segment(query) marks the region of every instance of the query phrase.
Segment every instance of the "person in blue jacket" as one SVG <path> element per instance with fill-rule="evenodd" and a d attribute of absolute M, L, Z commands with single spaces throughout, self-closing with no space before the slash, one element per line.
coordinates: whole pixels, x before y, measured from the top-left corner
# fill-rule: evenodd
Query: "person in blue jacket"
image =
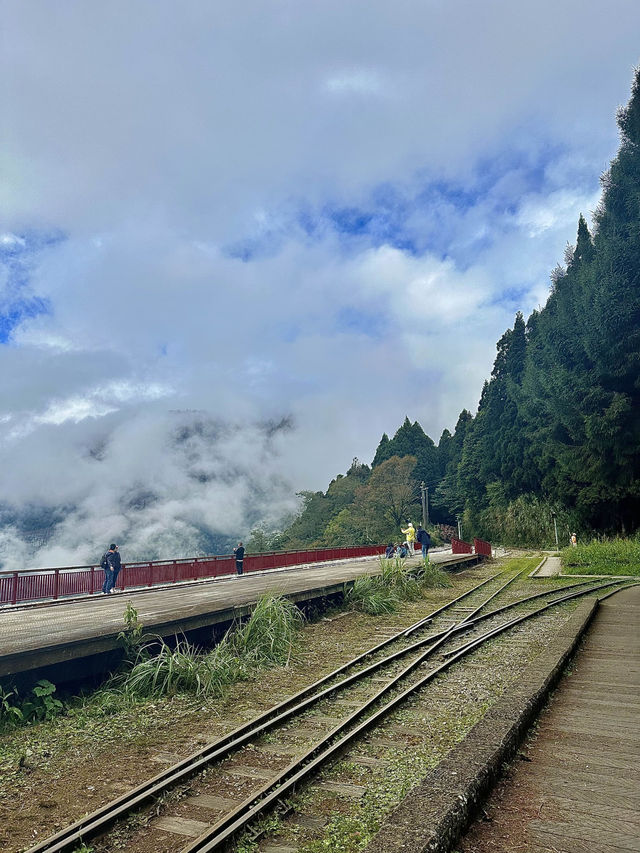
<path fill-rule="evenodd" d="M 431 538 L 429 532 L 419 525 L 416 534 L 416 540 L 421 544 L 422 552 L 423 559 L 428 560 L 428 552 L 431 545 Z"/>
<path fill-rule="evenodd" d="M 117 545 L 113 543 L 109 546 L 109 550 L 103 556 L 101 563 L 105 573 L 105 577 L 102 589 L 103 594 L 111 594 L 116 584 L 118 575 L 121 569 L 121 560 Z"/>

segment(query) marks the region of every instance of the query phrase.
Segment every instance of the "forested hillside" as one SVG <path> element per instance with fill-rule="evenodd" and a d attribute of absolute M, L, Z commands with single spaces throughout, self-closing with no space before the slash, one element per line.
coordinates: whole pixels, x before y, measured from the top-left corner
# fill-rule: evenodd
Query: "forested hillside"
<path fill-rule="evenodd" d="M 436 446 L 419 425 L 406 419 L 393 438 L 383 435 L 370 469 L 356 460 L 346 475 L 335 478 L 325 493 L 305 493 L 303 514 L 271 544 L 292 547 L 313 543 L 331 545 L 397 539 L 400 521 L 420 518 L 420 481 L 430 486 L 431 521 L 450 522 L 460 513 L 465 533 L 514 544 L 538 544 L 552 539 L 552 511 L 557 513 L 562 538 L 573 527 L 606 533 L 631 532 L 639 526 L 640 510 L 640 69 L 635 76 L 630 103 L 618 113 L 621 148 L 602 180 L 603 196 L 593 219 L 593 235 L 581 214 L 575 247 L 567 247 L 564 262 L 551 273 L 552 289 L 545 306 L 525 320 L 520 312 L 497 344 L 497 354 L 491 376 L 483 387 L 476 416 L 463 409 L 452 436 L 446 429 Z"/>

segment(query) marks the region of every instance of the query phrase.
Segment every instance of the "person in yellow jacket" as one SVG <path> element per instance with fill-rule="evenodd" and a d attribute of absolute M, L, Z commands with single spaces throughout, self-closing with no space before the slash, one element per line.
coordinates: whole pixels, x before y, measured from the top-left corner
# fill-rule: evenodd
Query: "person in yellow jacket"
<path fill-rule="evenodd" d="M 409 556 L 413 556 L 414 552 L 415 528 L 410 520 L 406 529 L 401 528 L 401 531 L 406 537 L 405 541 L 408 548 Z"/>

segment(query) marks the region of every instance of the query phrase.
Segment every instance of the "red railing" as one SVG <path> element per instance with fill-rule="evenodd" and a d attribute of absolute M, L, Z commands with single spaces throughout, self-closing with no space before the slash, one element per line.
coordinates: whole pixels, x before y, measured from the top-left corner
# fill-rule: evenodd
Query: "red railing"
<path fill-rule="evenodd" d="M 481 555 L 489 557 L 493 556 L 492 555 L 492 548 L 490 543 L 484 540 L 479 539 L 474 536 L 473 545 L 475 553 Z"/>
<path fill-rule="evenodd" d="M 459 539 L 455 537 L 452 537 L 451 542 L 452 550 L 452 554 L 469 554 L 473 553 L 473 548 L 471 544 Z"/>
<path fill-rule="evenodd" d="M 53 599 L 101 592 L 105 574 L 99 566 L 82 566 L 51 569 L 26 570 L 6 573 L 0 572 L 0 604 L 14 604 L 25 601 Z M 235 559 L 231 554 L 210 557 L 140 562 L 123 564 L 116 586 L 120 589 L 152 586 L 231 575 L 235 573 Z M 333 560 L 354 558 L 384 553 L 384 545 L 317 549 L 245 555 L 244 571 L 248 573 L 260 570 Z"/>

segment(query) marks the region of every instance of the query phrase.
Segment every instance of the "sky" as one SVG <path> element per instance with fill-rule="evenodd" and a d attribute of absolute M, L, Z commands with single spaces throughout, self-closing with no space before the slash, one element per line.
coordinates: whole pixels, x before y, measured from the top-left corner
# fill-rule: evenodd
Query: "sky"
<path fill-rule="evenodd" d="M 581 211 L 590 223 L 600 195 L 599 178 L 618 148 L 615 108 L 627 101 L 638 56 L 640 4 L 626 0 L 514 3 L 510 0 L 360 0 L 314 3 L 289 0 L 172 0 L 3 0 L 0 52 L 0 467 L 0 560 L 5 568 L 93 562 L 110 541 L 119 541 L 125 559 L 181 556 L 212 549 L 212 537 L 246 536 L 256 523 L 273 530 L 298 506 L 297 490 L 323 488 L 356 457 L 370 463 L 383 430 L 392 435 L 407 415 L 437 441 L 444 427 L 452 430 L 462 407 L 474 411 L 494 359 L 496 342 L 520 309 L 526 316 L 548 298 L 550 273 L 574 238 Z"/>

